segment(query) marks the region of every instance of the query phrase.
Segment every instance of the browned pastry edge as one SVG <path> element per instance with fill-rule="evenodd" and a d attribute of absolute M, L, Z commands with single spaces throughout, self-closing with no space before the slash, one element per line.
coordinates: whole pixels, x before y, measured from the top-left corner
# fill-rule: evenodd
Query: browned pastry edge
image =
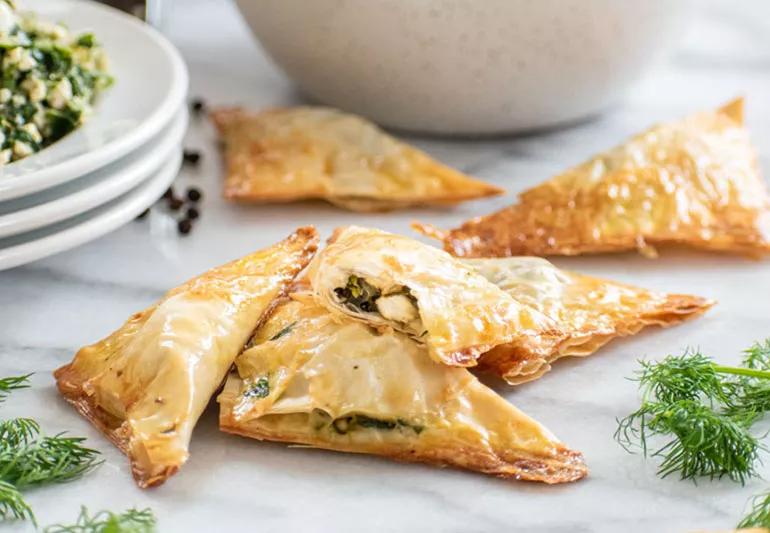
<path fill-rule="evenodd" d="M 557 484 L 577 481 L 587 476 L 588 472 L 581 453 L 562 446 L 558 447 L 555 457 L 520 457 L 507 460 L 495 454 L 481 453 L 471 448 L 457 446 L 427 450 L 410 449 L 406 450 L 395 447 L 389 452 L 369 450 L 359 444 L 355 446 L 340 445 L 328 446 L 311 442 L 305 435 L 257 430 L 236 425 L 233 420 L 221 411 L 220 420 L 220 431 L 254 439 L 294 443 L 310 447 L 350 453 L 367 453 L 386 457 L 401 462 L 424 463 L 440 467 L 455 467 L 510 479 L 542 482 L 548 484 Z"/>
<path fill-rule="evenodd" d="M 516 345 L 509 344 L 496 347 L 482 356 L 479 361 L 479 369 L 492 371 L 513 385 L 521 384 L 538 378 L 551 369 L 551 364 L 558 359 L 569 356 L 582 357 L 590 355 L 615 338 L 634 335 L 648 326 L 670 327 L 700 316 L 715 304 L 715 301 L 692 295 L 669 294 L 663 302 L 625 321 L 620 321 L 612 327 L 599 330 L 588 329 L 570 334 L 549 353 L 540 355 Z"/>

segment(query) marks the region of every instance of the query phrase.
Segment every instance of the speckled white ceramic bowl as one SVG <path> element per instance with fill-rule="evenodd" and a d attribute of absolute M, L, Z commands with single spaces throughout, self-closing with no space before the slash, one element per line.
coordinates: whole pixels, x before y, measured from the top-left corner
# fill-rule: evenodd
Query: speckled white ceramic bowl
<path fill-rule="evenodd" d="M 629 85 L 676 40 L 686 19 L 686 0 L 236 0 L 245 19 L 274 61 L 310 96 L 326 104 L 364 115 L 386 126 L 447 134 L 482 134 L 528 130 L 571 121 L 596 113 L 619 99 Z"/>

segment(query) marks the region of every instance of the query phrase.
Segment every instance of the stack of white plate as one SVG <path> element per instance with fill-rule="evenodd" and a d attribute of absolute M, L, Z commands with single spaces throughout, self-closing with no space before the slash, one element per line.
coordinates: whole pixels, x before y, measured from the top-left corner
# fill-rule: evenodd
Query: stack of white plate
<path fill-rule="evenodd" d="M 29 157 L 0 168 L 0 269 L 10 268 L 74 247 L 103 235 L 132 220 L 161 197 L 179 171 L 182 157 L 181 145 L 188 121 L 186 101 L 188 78 L 185 64 L 176 49 L 159 33 L 131 16 L 93 2 L 73 0 L 25 0 L 21 8 L 37 12 L 41 18 L 65 23 L 73 32 L 93 31 L 107 53 L 115 84 L 100 97 L 93 114 L 82 127 L 56 143 Z"/>

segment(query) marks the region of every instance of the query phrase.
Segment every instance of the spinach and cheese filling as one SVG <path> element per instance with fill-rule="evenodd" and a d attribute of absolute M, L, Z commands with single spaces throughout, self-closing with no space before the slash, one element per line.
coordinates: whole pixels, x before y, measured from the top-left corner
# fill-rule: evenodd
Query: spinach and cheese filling
<path fill-rule="evenodd" d="M 345 286 L 336 288 L 334 292 L 339 301 L 355 312 L 372 313 L 377 314 L 386 320 L 398 323 L 411 333 L 420 336 L 424 334 L 424 328 L 420 318 L 417 300 L 412 294 L 408 287 L 402 286 L 395 286 L 386 290 L 382 290 L 369 283 L 365 279 L 355 275 L 349 275 Z"/>
<path fill-rule="evenodd" d="M 112 78 L 107 72 L 107 58 L 92 33 L 73 34 L 64 25 L 38 19 L 34 14 L 17 13 L 12 2 L 0 0 L 0 65 L 2 76 L 0 83 L 0 164 L 5 164 L 28 156 L 50 145 L 80 126 L 92 112 L 92 106 L 98 94 L 112 84 Z"/>

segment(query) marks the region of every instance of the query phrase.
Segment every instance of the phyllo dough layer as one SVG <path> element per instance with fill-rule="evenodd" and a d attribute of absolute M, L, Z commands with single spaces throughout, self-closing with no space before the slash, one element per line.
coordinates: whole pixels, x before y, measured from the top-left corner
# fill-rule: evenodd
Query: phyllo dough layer
<path fill-rule="evenodd" d="M 708 250 L 758 256 L 770 253 L 770 198 L 758 168 L 757 158 L 743 123 L 742 99 L 714 111 L 698 113 L 678 121 L 658 125 L 630 139 L 624 144 L 597 156 L 520 195 L 519 203 L 490 215 L 470 220 L 457 229 L 445 232 L 426 226 L 415 226 L 421 232 L 442 239 L 446 249 L 457 256 L 476 257 L 572 255 L 637 249 L 648 255 L 655 255 L 654 245 L 681 244 Z"/>
<path fill-rule="evenodd" d="M 347 316 L 377 328 L 389 327 L 407 334 L 427 347 L 432 358 L 446 364 L 460 366 L 473 366 L 480 355 L 500 344 L 515 343 L 531 351 L 548 350 L 551 343 L 560 341 L 562 334 L 555 322 L 533 308 L 523 305 L 479 274 L 445 252 L 412 239 L 378 230 L 356 227 L 338 229 L 329 245 L 319 253 L 308 269 L 308 276 L 317 301 L 333 313 Z"/>
<path fill-rule="evenodd" d="M 238 354 L 276 298 L 284 294 L 295 276 L 307 265 L 317 246 L 317 236 L 314 228 L 301 228 L 285 240 L 273 246 L 209 271 L 168 292 L 158 303 L 130 317 L 122 327 L 98 343 L 80 349 L 72 362 L 54 372 L 61 394 L 129 457 L 134 478 L 140 487 L 159 485 L 177 471 L 187 459 L 191 433 L 198 419 Z"/>
<path fill-rule="evenodd" d="M 381 211 L 409 206 L 454 204 L 467 200 L 500 194 L 500 189 L 467 176 L 432 159 L 425 153 L 394 138 L 362 118 L 329 108 L 317 107 L 274 108 L 255 114 L 241 109 L 224 109 L 213 112 L 212 117 L 223 141 L 226 168 L 225 197 L 233 200 L 257 202 L 282 202 L 306 199 L 323 199 L 353 211 Z"/>
<path fill-rule="evenodd" d="M 548 352 L 532 352 L 516 344 L 499 345 L 481 357 L 479 367 L 491 370 L 513 384 L 534 380 L 549 370 L 552 362 L 564 356 L 586 356 L 592 354 L 613 338 L 635 334 L 645 327 L 652 325 L 668 327 L 699 316 L 712 306 L 714 302 L 697 296 L 660 293 L 559 269 L 545 259 L 529 257 L 468 259 L 464 262 L 519 302 L 540 311 L 560 325 L 566 336 Z"/>
<path fill-rule="evenodd" d="M 464 369 L 433 362 L 424 348 L 404 334 L 391 330 L 381 334 L 362 323 L 329 313 L 308 294 L 300 294 L 282 304 L 258 332 L 250 347 L 236 359 L 236 371 L 231 373 L 219 398 L 221 430 L 249 437 L 348 452 L 376 454 L 400 460 L 464 468 L 498 476 L 551 483 L 575 481 L 587 475 L 581 454 L 565 447 L 550 432 L 490 390 Z"/>

